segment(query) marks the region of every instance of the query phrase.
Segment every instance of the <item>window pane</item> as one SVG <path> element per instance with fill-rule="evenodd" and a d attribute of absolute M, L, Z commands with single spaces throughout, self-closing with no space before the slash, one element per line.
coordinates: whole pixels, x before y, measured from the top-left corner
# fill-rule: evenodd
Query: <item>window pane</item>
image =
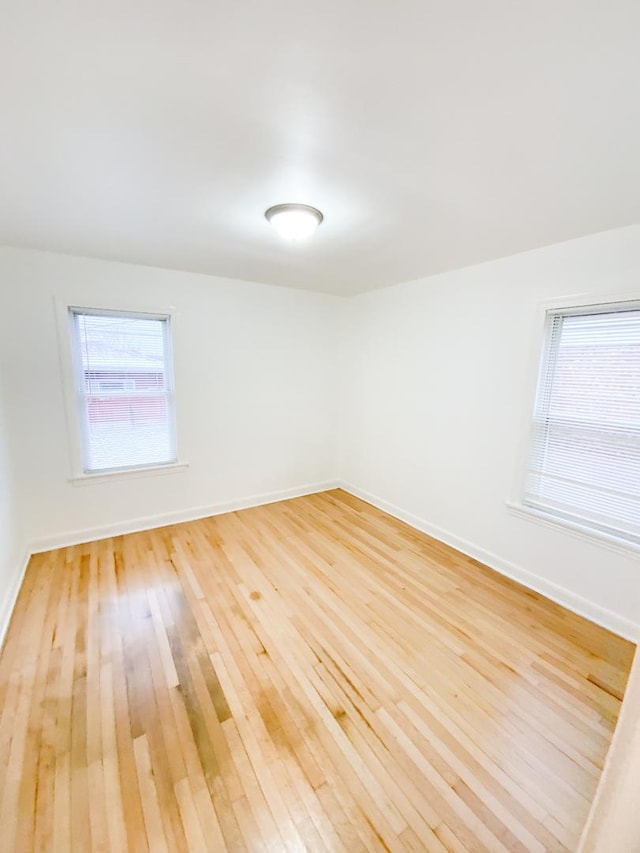
<path fill-rule="evenodd" d="M 553 314 L 548 318 L 546 350 L 544 354 L 535 413 L 534 430 L 525 489 L 525 503 L 578 520 L 596 528 L 640 542 L 640 310 L 606 311 L 587 314 Z"/>
<path fill-rule="evenodd" d="M 167 356 L 168 321 L 163 318 L 144 318 L 117 313 L 102 314 L 74 310 L 74 333 L 77 362 L 77 384 L 82 421 L 84 470 L 90 472 L 164 464 L 175 461 L 173 400 L 170 365 Z"/>

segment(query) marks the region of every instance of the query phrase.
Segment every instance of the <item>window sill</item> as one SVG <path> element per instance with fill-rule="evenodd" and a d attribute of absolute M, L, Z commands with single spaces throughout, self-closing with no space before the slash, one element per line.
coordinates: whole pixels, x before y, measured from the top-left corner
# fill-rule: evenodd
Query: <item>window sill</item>
<path fill-rule="evenodd" d="M 559 517 L 531 507 L 507 500 L 506 506 L 509 513 L 515 516 L 570 535 L 581 540 L 627 556 L 635 556 L 640 553 L 640 545 L 633 542 Z"/>
<path fill-rule="evenodd" d="M 87 474 L 80 475 L 70 478 L 69 482 L 75 486 L 82 486 L 113 481 L 142 478 L 182 472 L 188 469 L 189 464 L 185 462 L 178 462 L 165 465 L 134 469 Z"/>

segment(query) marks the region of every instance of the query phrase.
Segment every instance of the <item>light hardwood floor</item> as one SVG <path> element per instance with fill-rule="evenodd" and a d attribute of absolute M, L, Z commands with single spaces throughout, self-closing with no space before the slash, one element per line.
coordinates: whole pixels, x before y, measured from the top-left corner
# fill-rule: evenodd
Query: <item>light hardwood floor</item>
<path fill-rule="evenodd" d="M 0 850 L 102 851 L 345 850 L 533 851 L 575 849 L 602 768 L 632 658 L 633 646 L 339 490 L 217 517 L 50 552 L 32 557 L 0 661 Z"/>

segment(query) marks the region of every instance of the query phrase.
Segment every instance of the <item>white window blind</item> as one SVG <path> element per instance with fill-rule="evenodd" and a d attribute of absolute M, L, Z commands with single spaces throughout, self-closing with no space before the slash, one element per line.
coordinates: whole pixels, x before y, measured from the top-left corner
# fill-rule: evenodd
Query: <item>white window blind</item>
<path fill-rule="evenodd" d="M 547 513 L 620 538 L 640 544 L 640 303 L 621 306 L 548 314 L 545 345 L 534 414 L 532 438 L 527 468 L 523 503 Z"/>
<path fill-rule="evenodd" d="M 169 318 L 165 316 L 142 315 L 70 308 L 76 389 L 81 431 L 83 469 L 85 473 L 107 472 L 171 464 L 176 461 L 176 447 Z"/>

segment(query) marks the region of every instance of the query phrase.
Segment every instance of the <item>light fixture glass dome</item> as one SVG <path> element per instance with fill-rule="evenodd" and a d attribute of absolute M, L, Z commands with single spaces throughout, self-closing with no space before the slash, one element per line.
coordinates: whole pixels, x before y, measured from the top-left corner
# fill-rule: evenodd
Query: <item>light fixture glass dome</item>
<path fill-rule="evenodd" d="M 270 208 L 265 212 L 265 216 L 279 235 L 285 239 L 295 241 L 303 240 L 309 237 L 323 220 L 323 214 L 316 208 L 302 204 L 280 204 Z"/>

